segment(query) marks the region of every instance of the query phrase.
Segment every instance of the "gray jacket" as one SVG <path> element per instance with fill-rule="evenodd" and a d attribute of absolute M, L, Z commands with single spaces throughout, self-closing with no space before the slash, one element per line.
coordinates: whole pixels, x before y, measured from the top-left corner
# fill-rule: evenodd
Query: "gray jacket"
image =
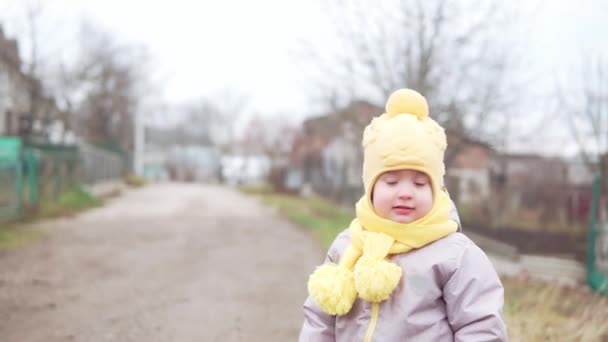
<path fill-rule="evenodd" d="M 502 313 L 504 294 L 501 282 L 485 253 L 463 234 L 455 232 L 422 248 L 401 254 L 390 256 L 391 260 L 402 268 L 403 276 L 399 284 L 389 299 L 380 303 L 378 318 L 370 336 L 368 330 L 372 313 L 372 304 L 357 298 L 350 312 L 343 316 L 333 316 L 325 313 L 308 297 L 304 304 L 305 319 L 298 341 L 333 341 L 348 342 L 363 341 L 367 332 L 372 341 L 392 342 L 390 341 L 508 341 L 507 332 Z M 342 252 L 350 242 L 349 231 L 344 231 L 336 239 L 328 251 L 327 261 L 337 263 Z"/>

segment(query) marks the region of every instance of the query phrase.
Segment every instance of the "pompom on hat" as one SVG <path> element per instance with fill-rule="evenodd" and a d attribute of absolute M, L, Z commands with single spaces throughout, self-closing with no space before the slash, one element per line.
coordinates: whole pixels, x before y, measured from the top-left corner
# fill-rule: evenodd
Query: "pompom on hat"
<path fill-rule="evenodd" d="M 414 115 L 420 119 L 423 119 L 429 116 L 428 104 L 425 98 L 419 93 L 410 89 L 401 89 L 394 92 L 388 99 L 385 108 L 387 114 L 392 116 L 405 113 Z"/>

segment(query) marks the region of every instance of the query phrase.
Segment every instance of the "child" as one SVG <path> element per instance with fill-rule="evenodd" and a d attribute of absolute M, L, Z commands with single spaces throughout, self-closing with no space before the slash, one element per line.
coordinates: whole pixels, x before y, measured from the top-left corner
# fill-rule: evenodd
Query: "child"
<path fill-rule="evenodd" d="M 445 170 L 443 159 L 446 146 L 446 138 L 443 128 L 428 116 L 428 106 L 423 96 L 413 90 L 401 89 L 392 94 L 387 101 L 385 114 L 373 120 L 365 129 L 363 140 L 364 154 L 363 177 L 365 194 L 356 205 L 356 216 L 349 228 L 337 237 L 330 248 L 326 263 L 315 270 L 308 282 L 309 296 L 304 305 L 305 319 L 300 335 L 300 341 L 383 341 L 507 341 L 507 334 L 502 312 L 504 296 L 502 284 L 486 255 L 470 240 L 458 230 L 457 222 L 450 220 L 451 201 L 443 186 Z"/>

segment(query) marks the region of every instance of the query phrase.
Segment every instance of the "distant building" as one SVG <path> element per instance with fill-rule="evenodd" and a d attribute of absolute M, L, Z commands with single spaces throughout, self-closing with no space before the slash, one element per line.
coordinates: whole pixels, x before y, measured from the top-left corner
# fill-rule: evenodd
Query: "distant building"
<path fill-rule="evenodd" d="M 460 205 L 468 205 L 470 206 L 479 205 L 489 200 L 492 190 L 492 176 L 497 173 L 499 167 L 496 159 L 497 153 L 490 145 L 467 137 L 463 137 L 457 133 L 447 131 L 448 147 L 445 155 L 450 155 L 446 169 L 446 186 L 453 200 Z"/>
<path fill-rule="evenodd" d="M 171 180 L 194 182 L 219 182 L 221 179 L 221 152 L 217 148 L 210 146 L 188 145 L 186 146 L 175 146 L 171 149 L 167 161 L 167 167 L 169 176 Z"/>
<path fill-rule="evenodd" d="M 75 143 L 75 138 L 73 132 L 67 130 L 61 118 L 65 118 L 68 114 L 59 109 L 53 98 L 44 94 L 40 81 L 24 72 L 18 49 L 18 42 L 5 36 L 4 31 L 0 25 L 0 134 L 26 137 L 30 141 L 44 143 Z"/>
<path fill-rule="evenodd" d="M 28 76 L 22 72 L 22 63 L 19 54 L 17 40 L 6 37 L 0 25 L 0 133 L 4 135 L 17 135 L 19 126 L 19 118 L 18 114 L 26 111 L 29 105 L 29 84 L 30 80 Z"/>
<path fill-rule="evenodd" d="M 348 106 L 334 113 L 308 119 L 303 122 L 301 132 L 294 137 L 289 168 L 287 176 L 287 187 L 293 190 L 302 189 L 306 191 L 312 191 L 346 204 L 354 203 L 363 193 L 361 178 L 363 155 L 361 147 L 361 141 L 364 128 L 372 118 L 382 113 L 383 109 L 365 101 L 355 101 Z"/>
<path fill-rule="evenodd" d="M 267 182 L 271 168 L 271 160 L 267 156 L 260 154 L 243 154 L 241 155 L 235 154 L 223 156 L 221 160 L 221 172 L 223 182 L 230 185 L 246 185 L 261 184 Z"/>

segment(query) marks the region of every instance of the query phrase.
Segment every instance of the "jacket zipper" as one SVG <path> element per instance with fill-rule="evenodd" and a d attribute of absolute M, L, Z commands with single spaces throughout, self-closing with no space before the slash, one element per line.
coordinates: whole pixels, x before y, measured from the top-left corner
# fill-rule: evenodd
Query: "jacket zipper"
<path fill-rule="evenodd" d="M 379 303 L 372 303 L 371 314 L 371 316 L 367 331 L 365 335 L 364 342 L 371 342 L 371 340 L 377 321 L 379 313 Z"/>

